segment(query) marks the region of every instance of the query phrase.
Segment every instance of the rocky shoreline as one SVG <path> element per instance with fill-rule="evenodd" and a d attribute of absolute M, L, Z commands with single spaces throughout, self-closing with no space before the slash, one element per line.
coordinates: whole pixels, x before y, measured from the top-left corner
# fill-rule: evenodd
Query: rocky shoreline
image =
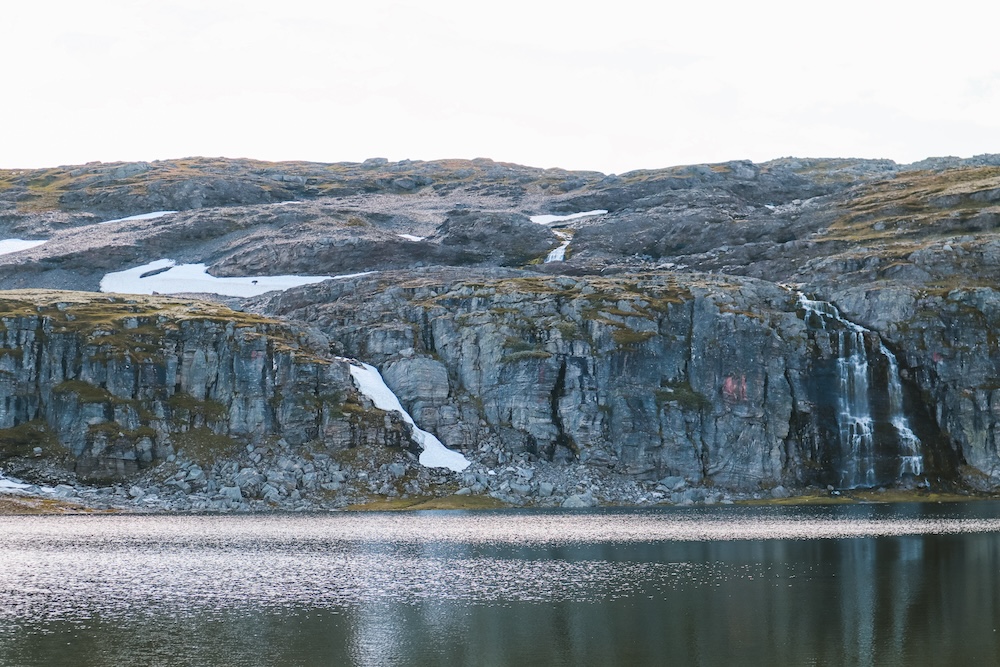
<path fill-rule="evenodd" d="M 512 455 L 499 446 L 484 444 L 478 451 L 466 453 L 472 464 L 463 472 L 420 466 L 415 455 L 405 450 L 385 450 L 350 460 L 322 453 L 301 456 L 281 440 L 274 447 L 248 447 L 238 456 L 206 468 L 189 459 L 173 455 L 129 484 L 96 486 L 78 482 L 64 475 L 64 482 L 51 488 L 25 482 L 23 489 L 4 489 L 1 498 L 55 502 L 47 512 L 62 513 L 74 505 L 82 510 L 151 513 L 243 513 L 306 512 L 363 509 L 405 509 L 448 497 L 447 508 L 472 509 L 483 507 L 563 508 L 684 506 L 783 501 L 847 500 L 856 496 L 870 503 L 884 493 L 887 500 L 929 499 L 930 487 L 909 479 L 890 489 L 882 488 L 859 494 L 815 486 L 792 490 L 780 485 L 754 492 L 742 492 L 697 485 L 677 475 L 656 479 L 621 471 L 613 457 L 598 456 L 577 465 L 558 464 L 525 454 Z M 51 473 L 27 460 L 9 465 L 26 479 Z M 44 506 L 33 505 L 35 512 L 46 512 Z M 0 514 L 11 512 L 0 503 Z M 976 497 L 960 493 L 955 499 Z"/>

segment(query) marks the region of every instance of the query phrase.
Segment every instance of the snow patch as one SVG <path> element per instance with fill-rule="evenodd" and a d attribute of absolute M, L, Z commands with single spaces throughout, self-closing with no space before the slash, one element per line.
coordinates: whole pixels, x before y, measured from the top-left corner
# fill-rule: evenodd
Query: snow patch
<path fill-rule="evenodd" d="M 376 407 L 382 410 L 397 412 L 412 429 L 412 437 L 423 449 L 419 458 L 420 464 L 429 467 L 444 467 L 460 473 L 471 464 L 464 455 L 447 448 L 432 434 L 422 430 L 415 423 L 412 418 L 403 408 L 395 394 L 386 386 L 378 370 L 371 365 L 360 362 L 350 361 L 350 372 L 359 390 L 373 402 Z"/>
<path fill-rule="evenodd" d="M 29 249 L 39 246 L 47 242 L 47 240 L 33 240 L 11 239 L 0 240 L 0 255 L 5 254 L 9 254 Z"/>
<path fill-rule="evenodd" d="M 21 495 L 34 493 L 53 494 L 55 490 L 54 488 L 45 486 L 41 487 L 26 483 L 19 479 L 10 477 L 6 477 L 3 473 L 0 473 L 0 494 L 16 494 Z"/>
<path fill-rule="evenodd" d="M 276 290 L 286 290 L 293 287 L 321 282 L 325 280 L 357 277 L 375 273 L 371 271 L 335 276 L 297 276 L 293 275 L 249 277 L 217 277 L 209 275 L 205 264 L 177 264 L 171 259 L 160 259 L 145 265 L 105 275 L 100 284 L 100 292 L 139 294 L 213 293 L 226 296 L 249 297 Z"/>
<path fill-rule="evenodd" d="M 0 493 L 9 493 L 22 491 L 30 487 L 30 485 L 22 482 L 14 478 L 7 478 L 0 473 Z"/>
<path fill-rule="evenodd" d="M 426 237 L 417 236 L 408 234 L 398 234 L 398 236 L 407 240 L 416 242 L 424 240 Z"/>
<path fill-rule="evenodd" d="M 587 217 L 606 214 L 610 211 L 607 210 L 594 210 L 566 215 L 538 215 L 530 217 L 531 222 L 546 225 Z"/>
<path fill-rule="evenodd" d="M 169 210 L 171 211 L 158 211 L 130 216 L 122 218 L 105 221 L 97 224 L 104 225 L 119 222 L 137 220 L 153 219 L 165 216 L 170 214 L 177 213 L 177 211 Z"/>

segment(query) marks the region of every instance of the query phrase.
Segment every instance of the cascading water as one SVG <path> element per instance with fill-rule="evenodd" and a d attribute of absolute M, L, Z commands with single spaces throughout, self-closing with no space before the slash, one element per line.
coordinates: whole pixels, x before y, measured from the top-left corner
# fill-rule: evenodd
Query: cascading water
<path fill-rule="evenodd" d="M 557 261 L 561 262 L 565 260 L 565 253 L 570 243 L 572 237 L 570 233 L 556 230 L 552 232 L 562 241 L 561 245 L 549 252 L 549 253 L 544 260 L 544 263 L 548 263 Z"/>
<path fill-rule="evenodd" d="M 906 474 L 921 475 L 923 471 L 923 457 L 921 453 L 921 442 L 911 428 L 903 410 L 903 399 L 902 388 L 899 378 L 899 372 L 898 363 L 895 355 L 880 342 L 880 351 L 889 362 L 888 389 L 890 412 L 893 426 L 896 430 L 900 445 L 901 453 L 900 475 Z"/>
<path fill-rule="evenodd" d="M 897 358 L 873 332 L 842 317 L 838 309 L 828 302 L 812 300 L 799 293 L 799 304 L 805 310 L 806 323 L 824 331 L 830 336 L 831 348 L 837 355 L 833 369 L 836 387 L 831 387 L 835 395 L 835 409 L 839 487 L 844 488 L 871 487 L 886 481 L 886 472 L 879 469 L 888 458 L 896 460 L 892 472 L 897 478 L 905 474 L 919 475 L 923 473 L 923 460 L 920 440 L 912 430 L 903 409 L 903 395 Z M 877 352 L 884 358 L 887 368 L 887 400 L 878 401 L 877 387 L 865 338 L 877 339 Z M 873 410 L 873 403 L 884 405 L 882 410 Z"/>

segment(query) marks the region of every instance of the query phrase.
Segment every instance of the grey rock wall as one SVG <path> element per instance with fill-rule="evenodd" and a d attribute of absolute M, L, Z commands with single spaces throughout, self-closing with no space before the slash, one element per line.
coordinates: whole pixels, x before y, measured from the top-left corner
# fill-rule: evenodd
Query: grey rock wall
<path fill-rule="evenodd" d="M 487 272 L 456 279 L 452 273 L 391 276 L 315 286 L 260 301 L 258 307 L 283 316 L 304 318 L 323 329 L 343 351 L 380 366 L 388 383 L 423 426 L 434 431 L 448 446 L 472 448 L 497 439 L 513 453 L 526 452 L 549 461 L 603 463 L 643 479 L 678 476 L 696 483 L 742 490 L 827 482 L 834 456 L 816 407 L 817 385 L 836 350 L 807 329 L 793 292 L 764 281 L 697 274 L 651 274 L 621 278 L 543 278 L 529 274 L 494 278 Z"/>
<path fill-rule="evenodd" d="M 27 443 L 42 446 L 45 454 L 64 453 L 70 466 L 85 478 L 121 478 L 182 450 L 190 459 L 209 461 L 235 453 L 246 444 L 282 439 L 294 448 L 311 444 L 331 451 L 361 444 L 408 445 L 407 431 L 397 422 L 359 402 L 346 364 L 313 347 L 307 335 L 280 324 L 205 305 L 177 303 L 139 297 L 129 300 L 54 293 L 27 293 L 22 300 L 0 302 L 0 446 L 8 455 Z"/>

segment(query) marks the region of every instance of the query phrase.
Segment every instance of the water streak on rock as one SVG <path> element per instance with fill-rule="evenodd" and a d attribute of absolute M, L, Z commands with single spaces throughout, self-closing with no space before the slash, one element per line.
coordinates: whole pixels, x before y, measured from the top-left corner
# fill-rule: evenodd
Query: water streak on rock
<path fill-rule="evenodd" d="M 806 322 L 827 331 L 836 343 L 837 413 L 840 458 L 839 485 L 843 488 L 872 487 L 880 483 L 877 472 L 880 445 L 876 438 L 876 420 L 872 408 L 872 396 L 879 388 L 873 385 L 872 371 L 866 346 L 866 338 L 876 337 L 878 353 L 886 360 L 887 368 L 888 420 L 894 430 L 899 460 L 898 476 L 908 474 L 919 475 L 924 471 L 920 440 L 912 430 L 903 408 L 903 397 L 897 358 L 873 332 L 844 318 L 836 307 L 827 302 L 809 299 L 800 293 L 799 304 L 806 311 Z M 826 327 L 830 322 L 835 322 L 840 326 Z"/>
<path fill-rule="evenodd" d="M 546 263 L 560 261 L 560 262 L 565 260 L 565 253 L 570 243 L 571 237 L 570 233 L 554 230 L 553 231 L 554 234 L 559 237 L 562 241 L 561 245 L 549 252 L 544 261 Z"/>

